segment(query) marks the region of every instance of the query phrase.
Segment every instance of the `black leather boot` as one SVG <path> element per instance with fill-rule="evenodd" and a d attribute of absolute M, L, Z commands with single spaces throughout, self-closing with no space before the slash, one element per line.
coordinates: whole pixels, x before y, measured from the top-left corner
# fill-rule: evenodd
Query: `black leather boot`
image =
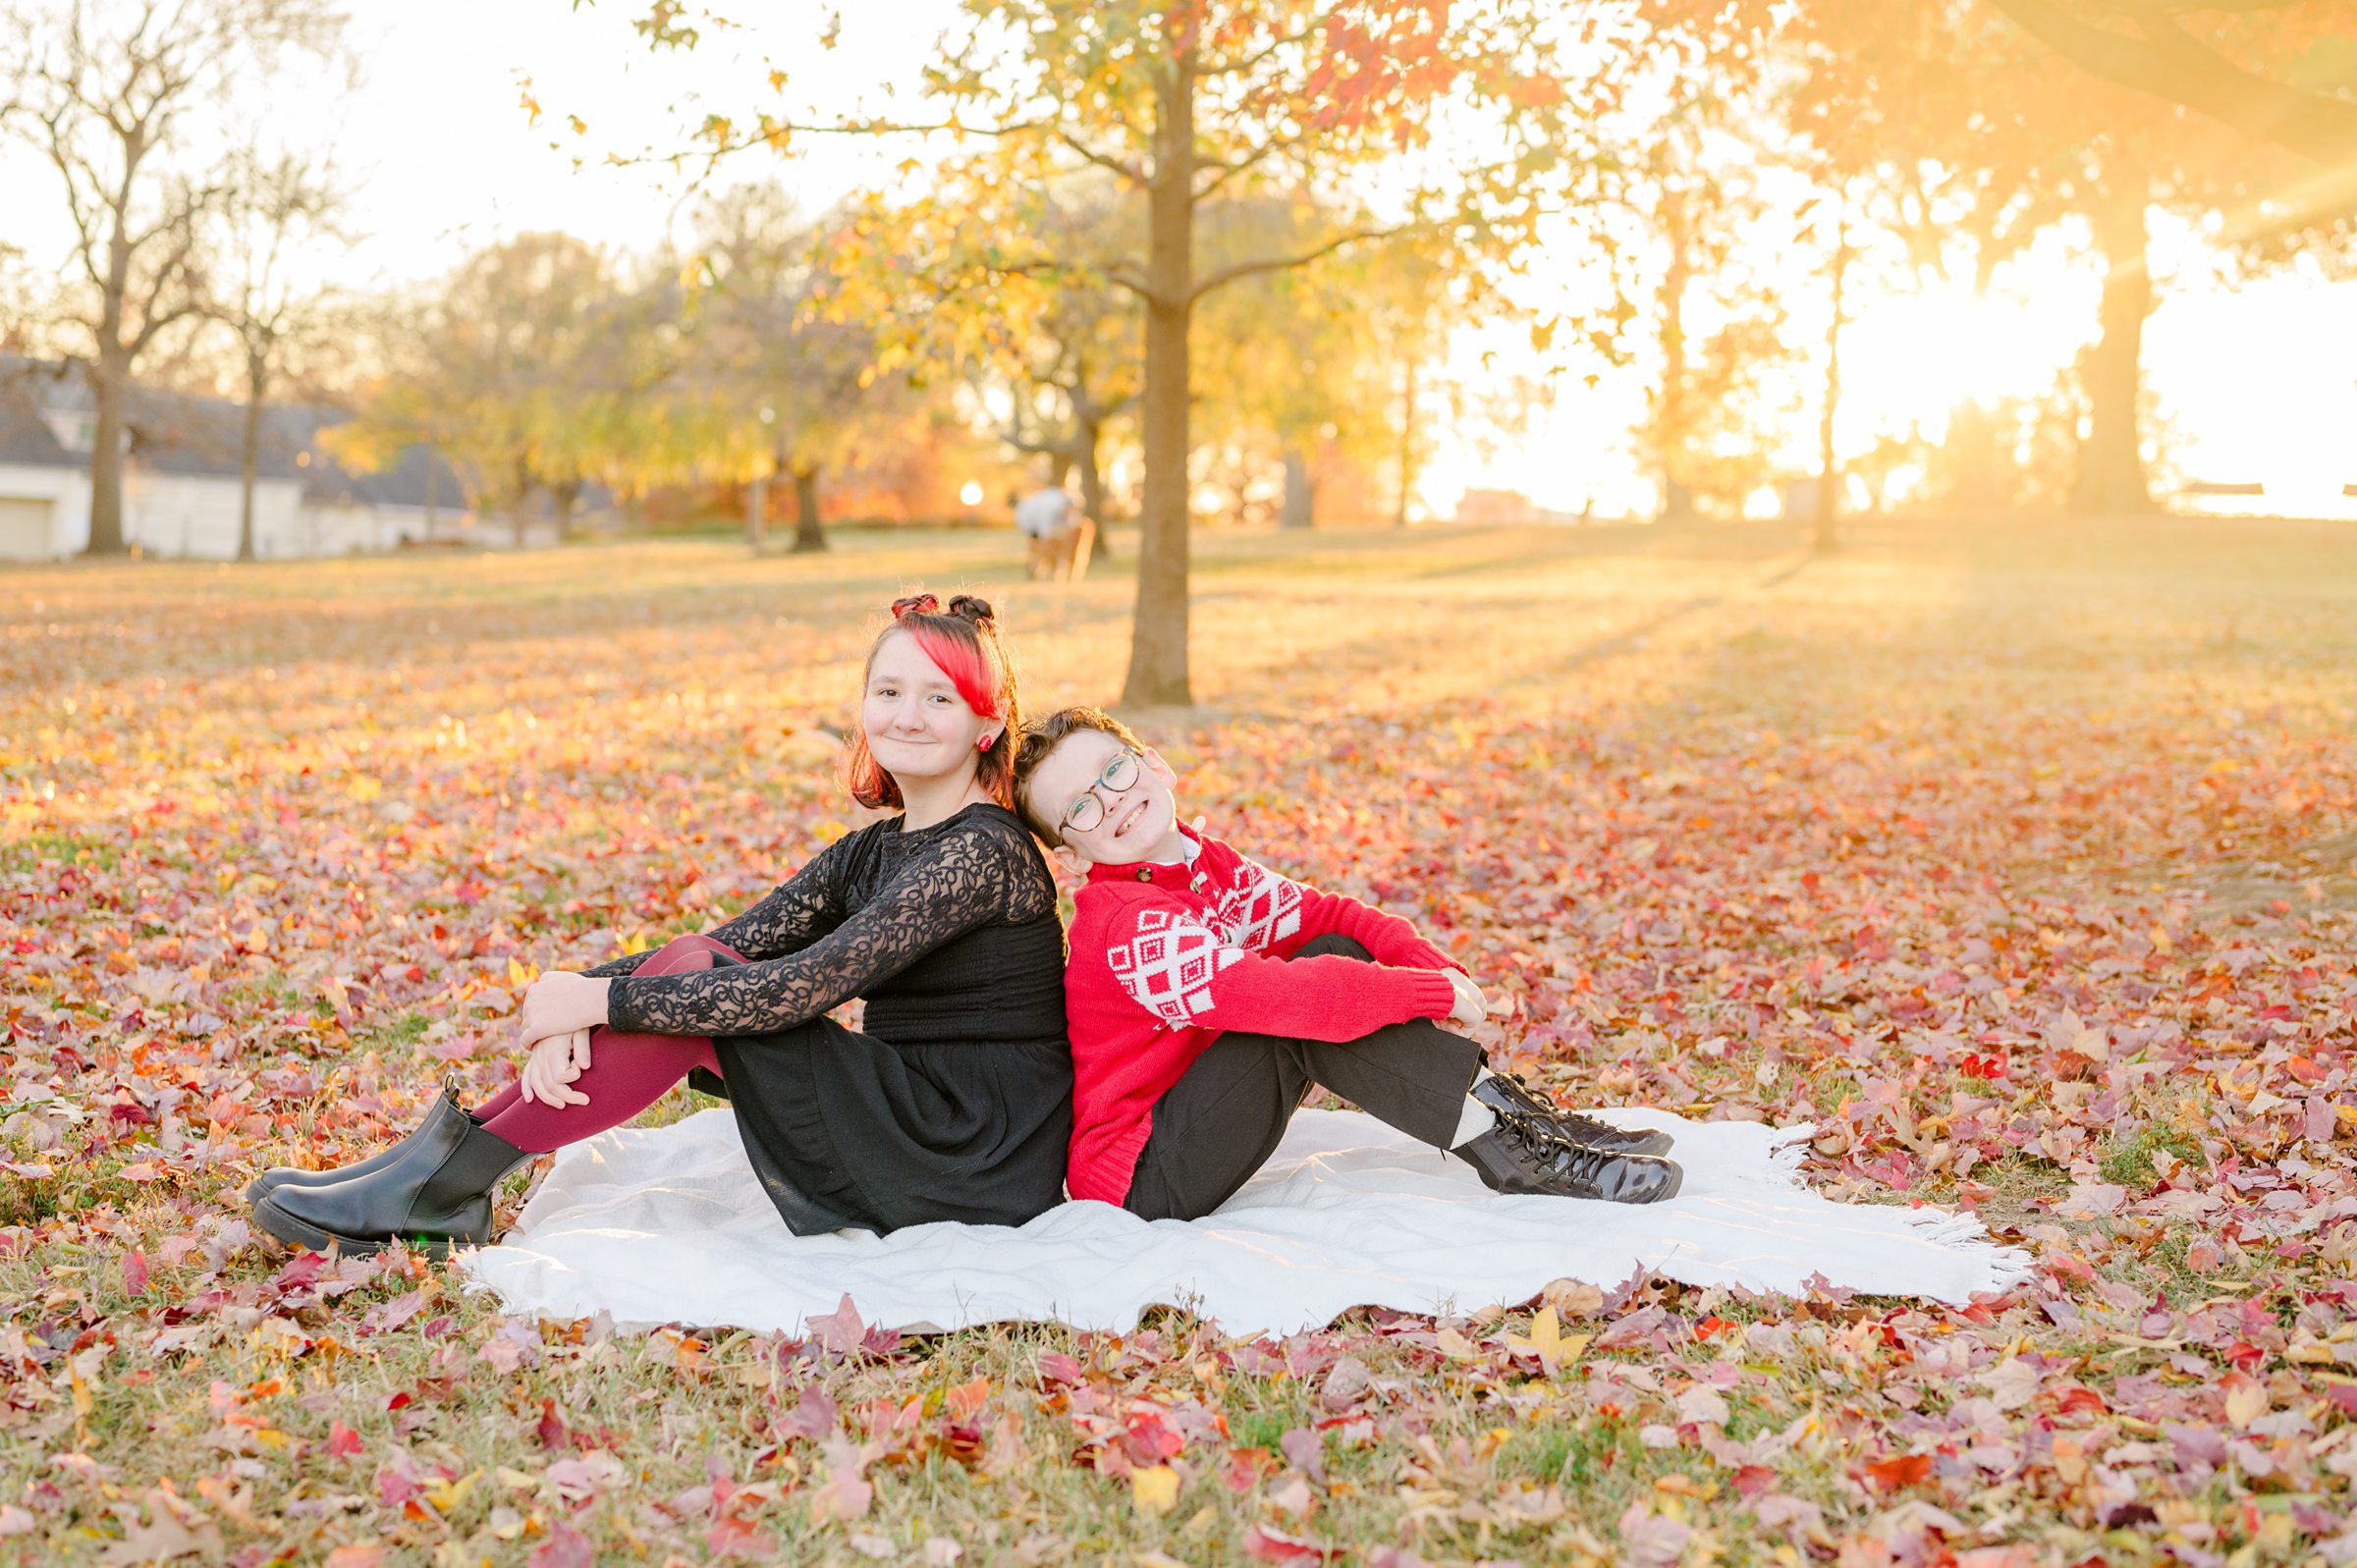
<path fill-rule="evenodd" d="M 1569 1143 L 1555 1136 L 1541 1121 L 1518 1110 L 1497 1110 L 1494 1127 L 1451 1151 L 1467 1161 L 1493 1190 L 1510 1194 L 1539 1194 L 1595 1199 L 1616 1203 L 1648 1204 L 1674 1196 L 1682 1181 L 1682 1169 L 1675 1162 L 1656 1157 L 1615 1154 Z"/>
<path fill-rule="evenodd" d="M 363 1160 L 342 1167 L 320 1170 L 305 1170 L 294 1167 L 276 1167 L 257 1174 L 246 1187 L 244 1197 L 250 1206 L 275 1189 L 286 1186 L 321 1186 L 380 1169 L 402 1156 L 411 1143 L 425 1136 L 446 1118 L 456 1116 L 481 1124 L 460 1102 L 455 1081 L 446 1080 L 441 1094 L 419 1126 L 405 1138 Z"/>
<path fill-rule="evenodd" d="M 1593 1117 L 1565 1111 L 1544 1099 L 1517 1078 L 1508 1074 L 1494 1074 L 1476 1084 L 1469 1092 L 1476 1100 L 1495 1110 L 1514 1109 L 1550 1125 L 1556 1134 L 1570 1143 L 1615 1154 L 1658 1156 L 1668 1154 L 1674 1140 L 1668 1132 L 1651 1129 L 1621 1129 Z"/>
<path fill-rule="evenodd" d="M 454 1245 L 486 1245 L 491 1239 L 494 1188 L 509 1171 L 535 1157 L 462 1115 L 438 1117 L 402 1146 L 403 1156 L 374 1170 L 317 1186 L 280 1186 L 267 1194 L 252 1208 L 254 1225 L 283 1241 L 323 1251 L 335 1244 L 347 1255 L 368 1254 L 400 1238 L 438 1260 Z"/>

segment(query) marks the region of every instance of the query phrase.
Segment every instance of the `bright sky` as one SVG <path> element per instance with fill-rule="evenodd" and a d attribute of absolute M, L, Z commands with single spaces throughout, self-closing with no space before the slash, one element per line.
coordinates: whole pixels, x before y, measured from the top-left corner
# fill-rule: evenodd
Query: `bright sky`
<path fill-rule="evenodd" d="M 757 104 L 826 116 L 894 107 L 883 85 L 897 81 L 905 104 L 924 49 L 955 14 L 947 0 L 844 7 L 838 47 L 818 49 L 819 6 L 772 7 L 787 19 L 747 32 L 710 34 L 695 53 L 649 56 L 629 26 L 641 0 L 509 0 L 489 6 L 453 0 L 356 5 L 351 36 L 364 73 L 356 91 L 286 71 L 273 82 L 272 132 L 297 146 L 334 139 L 343 171 L 359 187 L 356 223 L 367 237 L 348 254 L 322 258 L 322 269 L 354 285 L 429 277 L 494 238 L 554 228 L 639 250 L 685 225 L 688 178 L 667 168 L 601 168 L 608 148 L 679 147 L 706 110 L 736 114 Z M 2357 502 L 2338 493 L 2357 478 L 2357 284 L 2327 284 L 2311 265 L 2231 291 L 2207 278 L 2207 262 L 2180 224 L 2158 222 L 2155 258 L 2165 300 L 2148 323 L 2145 365 L 2188 478 L 2266 483 L 2265 500 L 2225 506 L 2357 518 Z M 2092 334 L 2098 278 L 2052 244 L 2032 256 L 1980 310 L 1956 297 L 1894 298 L 1867 305 L 1846 340 L 1844 448 L 1864 448 L 1879 430 L 1940 419 L 1960 394 L 2038 391 Z M 1639 378 L 1622 373 L 1590 389 L 1568 376 L 1553 412 L 1507 449 L 1485 456 L 1450 435 L 1423 479 L 1426 506 L 1444 515 L 1468 484 L 1522 490 L 1544 505 L 1619 514 L 1646 505 L 1627 434 L 1643 404 Z M 9 214 L 8 236 L 35 264 L 62 262 L 66 230 L 51 173 L 15 142 L 0 149 L 0 211 Z M 912 148 L 849 137 L 808 137 L 783 177 L 814 208 L 890 172 Z M 1508 369 L 1533 366 L 1511 335 L 1460 343 L 1453 365 L 1468 374 L 1485 347 Z M 750 154 L 716 177 L 723 184 L 768 171 Z M 543 112 L 534 127 L 519 104 L 526 78 Z M 782 95 L 767 90 L 771 64 L 790 75 Z M 569 113 L 588 121 L 586 135 L 569 129 Z"/>

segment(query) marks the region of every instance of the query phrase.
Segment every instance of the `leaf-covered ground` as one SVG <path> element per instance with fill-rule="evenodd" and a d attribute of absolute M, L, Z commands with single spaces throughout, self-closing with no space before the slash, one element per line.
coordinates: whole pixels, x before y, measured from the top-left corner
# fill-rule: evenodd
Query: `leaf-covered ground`
<path fill-rule="evenodd" d="M 869 615 L 904 583 L 984 585 L 1018 637 L 1033 702 L 1110 699 L 1122 674 L 1128 582 L 1110 573 L 1069 592 L 1014 584 L 1006 536 L 845 537 L 830 558 L 751 563 L 718 542 L 581 548 L 548 555 L 259 567 L 70 567 L 0 574 L 0 1561 L 414 1562 L 1350 1563 L 2262 1563 L 2356 1560 L 2357 1150 L 2357 534 L 2317 524 L 1995 522 L 1888 530 L 1814 564 L 1781 532 L 1550 531 L 1204 539 L 1197 587 L 1198 710 L 1137 717 L 1185 772 L 1189 803 L 1284 867 L 1414 914 L 1505 1000 L 1491 1044 L 1579 1100 L 1819 1125 L 1811 1178 L 1851 1202 L 1967 1205 L 2041 1261 L 2018 1294 L 1961 1309 L 1871 1298 L 1754 1299 L 1638 1279 L 1446 1323 L 1368 1312 L 1288 1340 L 1240 1340 L 1174 1312 L 1125 1336 L 1026 1326 L 898 1341 L 842 1313 L 806 1338 L 505 1320 L 422 1259 L 265 1254 L 236 1198 L 253 1168 L 356 1158 L 411 1125 L 443 1073 L 486 1094 L 509 1074 L 502 1021 L 529 976 L 708 923 L 770 885 L 850 819 L 827 773 Z"/>

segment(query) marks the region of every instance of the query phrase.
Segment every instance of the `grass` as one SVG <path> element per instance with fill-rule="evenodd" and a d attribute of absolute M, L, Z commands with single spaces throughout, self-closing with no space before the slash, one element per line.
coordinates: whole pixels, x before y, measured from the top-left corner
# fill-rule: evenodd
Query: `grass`
<path fill-rule="evenodd" d="M 981 587 L 1016 632 L 1032 705 L 1118 695 L 1132 563 L 1067 589 L 1019 583 L 1003 535 L 855 532 L 827 557 L 752 559 L 718 537 L 591 546 L 536 555 L 266 565 L 65 566 L 0 573 L 0 614 L 44 628 L 0 647 L 0 952 L 1 1162 L 52 1175 L 0 1170 L 0 1562 L 700 1563 L 1219 1564 L 1283 1559 L 1282 1535 L 1353 1568 L 1396 1546 L 1433 1564 L 2283 1562 L 2347 1559 L 2350 1129 L 2344 1118 L 2357 942 L 2357 530 L 2290 521 L 1978 519 L 1864 525 L 1829 560 L 1782 528 L 1204 533 L 1197 542 L 1195 710 L 1131 715 L 1186 775 L 1187 800 L 1294 872 L 1417 910 L 1513 1009 L 1483 1031 L 1574 1102 L 1634 1101 L 1819 1129 L 1809 1178 L 1854 1202 L 1970 1203 L 2042 1268 L 2016 1295 L 1972 1306 L 1637 1284 L 1621 1299 L 1562 1296 L 1561 1331 L 1589 1341 L 1550 1372 L 1529 1353 L 1534 1304 L 1478 1310 L 1448 1325 L 1363 1310 L 1291 1341 L 1242 1339 L 1168 1307 L 1125 1335 L 999 1325 L 847 1355 L 788 1336 L 682 1324 L 649 1335 L 514 1319 L 406 1253 L 310 1281 L 244 1235 L 237 1194 L 252 1167 L 356 1158 L 411 1123 L 444 1072 L 480 1094 L 503 1082 L 516 964 L 575 967 L 739 908 L 850 820 L 824 764 L 875 611 L 905 585 Z M 1165 1419 L 1184 1429 L 1169 1499 L 1133 1482 L 1122 1433 Z M 2215 1469 L 2178 1456 L 2176 1431 L 2237 1444 Z M 874 1487 L 850 1519 L 825 1501 L 848 1466 Z M 678 1090 L 642 1118 L 660 1124 L 713 1104 Z M 795 1413 L 823 1395 L 842 1412 L 814 1441 Z M 2127 1191 L 2108 1214 L 2070 1206 L 2103 1184 Z M 1308 1431 L 1323 1480 L 1287 1452 Z"/>

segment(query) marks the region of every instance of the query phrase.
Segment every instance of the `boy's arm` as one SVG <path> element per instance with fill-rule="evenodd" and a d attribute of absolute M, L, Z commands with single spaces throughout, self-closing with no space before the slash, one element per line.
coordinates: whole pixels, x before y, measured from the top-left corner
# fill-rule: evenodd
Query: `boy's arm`
<path fill-rule="evenodd" d="M 1301 933 L 1305 938 L 1329 934 L 1344 936 L 1360 944 L 1377 963 L 1403 968 L 1465 970 L 1463 965 L 1423 938 L 1410 921 L 1375 908 L 1346 894 L 1329 892 L 1298 882 L 1301 894 Z"/>
<path fill-rule="evenodd" d="M 1129 999 L 1167 1026 L 1243 1031 L 1335 1042 L 1354 1040 L 1385 1026 L 1417 1018 L 1446 1018 L 1455 1005 L 1455 990 L 1446 975 L 1424 966 L 1386 967 L 1333 954 L 1284 960 L 1229 945 L 1189 911 L 1137 898 L 1113 914 L 1105 925 L 1104 950 L 1113 981 Z"/>

